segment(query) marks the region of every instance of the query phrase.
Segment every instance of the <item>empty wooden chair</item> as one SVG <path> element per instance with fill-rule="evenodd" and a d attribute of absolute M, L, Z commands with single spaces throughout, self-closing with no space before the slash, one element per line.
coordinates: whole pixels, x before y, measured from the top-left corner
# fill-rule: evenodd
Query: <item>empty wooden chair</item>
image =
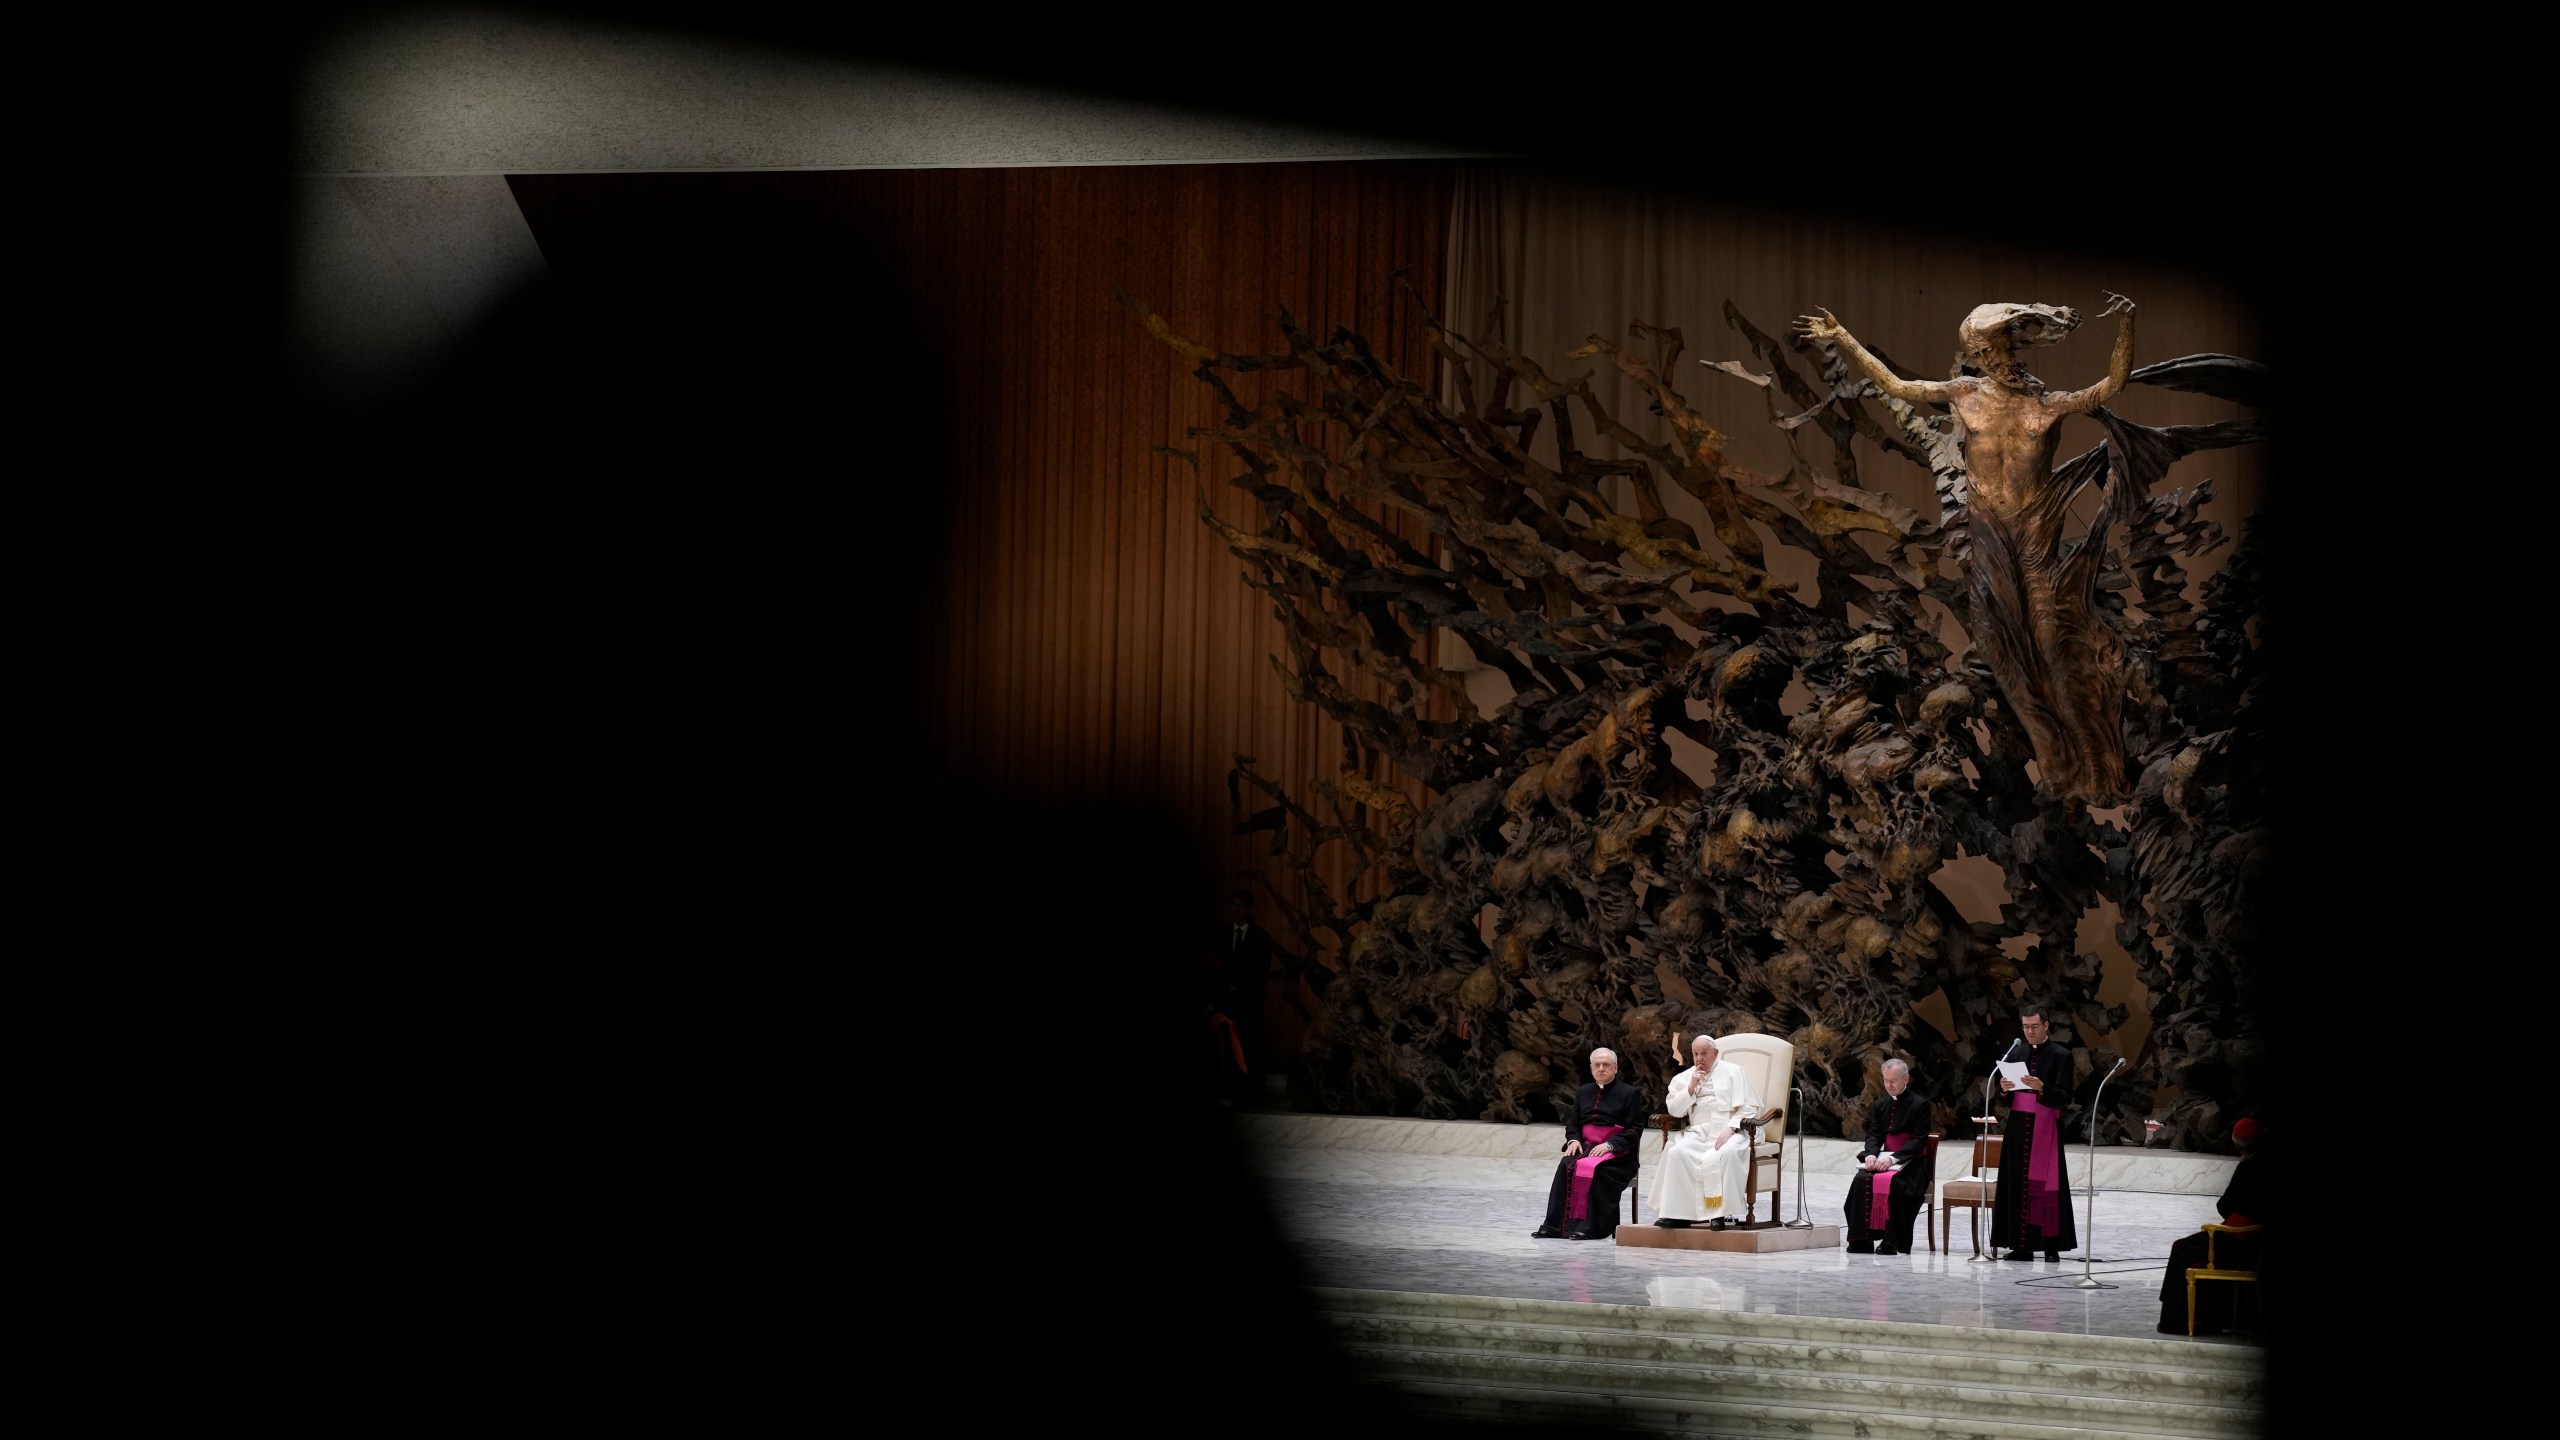
<path fill-rule="evenodd" d="M 1982 1254 L 1980 1212 L 1994 1202 L 2002 1143 L 2001 1135 L 1985 1131 L 1977 1134 L 1973 1142 L 1970 1174 L 1964 1178 L 1944 1182 L 1939 1188 L 1938 1216 L 1952 1246 L 1951 1211 L 1955 1208 L 1968 1208 L 1972 1213 L 1972 1231 L 1973 1253 Z"/>

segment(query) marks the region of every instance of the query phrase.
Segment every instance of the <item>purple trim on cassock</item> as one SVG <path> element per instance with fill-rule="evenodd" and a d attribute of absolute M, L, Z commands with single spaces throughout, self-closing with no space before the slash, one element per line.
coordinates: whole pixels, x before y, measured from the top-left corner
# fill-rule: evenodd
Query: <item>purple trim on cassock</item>
<path fill-rule="evenodd" d="M 1607 1142 L 1622 1130 L 1620 1126 L 1585 1123 L 1582 1127 L 1582 1138 L 1587 1152 L 1576 1160 L 1573 1180 L 1569 1190 L 1566 1212 L 1567 1220 L 1587 1219 L 1589 1214 L 1588 1195 L 1592 1177 L 1599 1165 L 1617 1157 L 1614 1151 L 1610 1156 L 1593 1157 L 1587 1148 Z"/>
<path fill-rule="evenodd" d="M 2021 1089 L 2012 1093 L 2013 1106 L 2025 1109 L 2032 1117 L 2023 1212 L 2024 1222 L 2046 1236 L 2055 1235 L 2060 1227 L 2060 1172 L 2059 1111 L 2040 1102 L 2033 1092 Z"/>
<path fill-rule="evenodd" d="M 1872 1231 L 1883 1229 L 1890 1213 L 1890 1187 L 1897 1171 L 1883 1171 L 1874 1174 L 1867 1228 Z M 1885 1137 L 1885 1153 L 1897 1152 L 1914 1138 L 1906 1133 L 1895 1133 Z"/>

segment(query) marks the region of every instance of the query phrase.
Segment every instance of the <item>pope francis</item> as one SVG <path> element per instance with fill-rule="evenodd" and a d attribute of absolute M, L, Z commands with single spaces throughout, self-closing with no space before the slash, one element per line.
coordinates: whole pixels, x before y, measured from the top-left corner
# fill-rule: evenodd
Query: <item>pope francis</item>
<path fill-rule="evenodd" d="M 1666 1092 L 1666 1111 L 1689 1122 L 1664 1151 L 1650 1199 L 1658 1227 L 1683 1228 L 1704 1220 L 1717 1230 L 1740 1223 L 1749 1211 L 1745 1185 L 1751 1138 L 1740 1131 L 1738 1121 L 1758 1115 L 1762 1104 L 1748 1076 L 1734 1063 L 1720 1060 L 1715 1039 L 1701 1034 L 1691 1044 L 1692 1067 L 1673 1077 Z"/>

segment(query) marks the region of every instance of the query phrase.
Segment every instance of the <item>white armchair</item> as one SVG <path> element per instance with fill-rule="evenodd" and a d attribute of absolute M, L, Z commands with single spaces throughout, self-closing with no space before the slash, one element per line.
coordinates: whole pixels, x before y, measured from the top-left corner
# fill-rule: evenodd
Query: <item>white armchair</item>
<path fill-rule="evenodd" d="M 1791 1099 L 1795 1047 L 1786 1040 L 1766 1034 L 1740 1033 L 1717 1039 L 1718 1058 L 1733 1062 L 1750 1080 L 1762 1103 L 1762 1118 L 1744 1125 L 1751 1140 L 1745 1226 L 1755 1228 L 1781 1224 L 1787 1113 L 1785 1108 Z M 1771 1195 L 1771 1215 L 1764 1219 L 1757 1217 L 1757 1197 L 1763 1193 Z"/>

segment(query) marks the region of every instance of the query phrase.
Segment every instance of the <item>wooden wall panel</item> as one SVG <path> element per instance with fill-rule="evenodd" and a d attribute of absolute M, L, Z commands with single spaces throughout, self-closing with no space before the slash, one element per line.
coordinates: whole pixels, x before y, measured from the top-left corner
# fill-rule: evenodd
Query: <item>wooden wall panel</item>
<path fill-rule="evenodd" d="M 906 312 L 906 327 L 836 337 L 846 347 L 921 339 L 911 360 L 947 400 L 933 424 L 941 476 L 875 474 L 864 434 L 886 418 L 845 396 L 842 451 L 814 464 L 804 482 L 843 491 L 843 565 L 853 574 L 911 536 L 896 523 L 922 480 L 941 487 L 949 541 L 928 602 L 889 622 L 915 625 L 925 653 L 921 723 L 972 790 L 1071 807 L 1092 802 L 1162 806 L 1198 841 L 1212 893 L 1176 899 L 1214 914 L 1227 879 L 1270 864 L 1263 837 L 1232 837 L 1225 777 L 1239 752 L 1301 799 L 1339 768 L 1339 727 L 1285 698 L 1268 659 L 1282 647 L 1267 601 L 1240 581 L 1243 565 L 1197 517 L 1201 495 L 1231 524 L 1258 525 L 1250 497 L 1224 482 L 1237 467 L 1184 431 L 1216 422 L 1215 395 L 1113 295 L 1123 288 L 1200 342 L 1237 352 L 1282 350 L 1278 311 L 1319 335 L 1348 324 L 1426 386 L 1434 376 L 1419 317 L 1393 279 L 1401 266 L 1422 295 L 1439 293 L 1454 167 L 1447 162 L 512 177 L 511 182 L 556 274 L 586 274 L 670 210 L 710 211 L 835 248 Z M 882 616 L 847 613 L 841 628 L 850 654 Z M 1154 451 L 1165 444 L 1200 450 L 1200 472 Z"/>
<path fill-rule="evenodd" d="M 911 387 L 827 399 L 833 453 L 777 457 L 754 443 L 760 415 L 740 416 L 738 452 L 704 484 L 790 483 L 840 493 L 845 584 L 937 528 L 948 538 L 920 593 L 845 610 L 839 664 L 853 686 L 883 683 L 856 659 L 881 624 L 906 628 L 924 659 L 913 705 L 926 736 L 970 790 L 1069 807 L 1092 801 L 1163 807 L 1200 851 L 1187 902 L 1209 913 L 1227 879 L 1272 867 L 1262 837 L 1232 837 L 1225 779 L 1238 752 L 1303 800 L 1341 764 L 1339 727 L 1285 697 L 1270 664 L 1282 634 L 1236 558 L 1196 517 L 1201 496 L 1229 523 L 1255 524 L 1249 497 L 1224 483 L 1233 466 L 1185 430 L 1216 423 L 1213 395 L 1112 296 L 1125 288 L 1196 340 L 1236 352 L 1280 349 L 1274 314 L 1284 308 L 1317 335 L 1349 324 L 1413 378 L 1437 383 L 1418 317 L 1392 278 L 1400 266 L 1427 297 L 1457 279 L 1451 323 L 1476 331 L 1497 287 L 1510 301 L 1504 337 L 1560 371 L 1597 370 L 1604 395 L 1623 390 L 1606 368 L 1563 360 L 1563 350 L 1638 317 L 1687 329 L 1681 387 L 1728 430 L 1743 464 L 1783 465 L 1757 393 L 1694 363 L 1745 354 L 1716 309 L 1727 298 L 1772 330 L 1817 303 L 1924 373 L 1946 363 L 1957 318 L 1983 299 L 2055 300 L 2095 310 L 2110 287 L 2143 303 L 2142 361 L 2204 348 L 2256 355 L 2266 338 L 2249 298 L 2172 264 L 2090 251 L 2068 234 L 1995 243 L 1753 205 L 1581 185 L 1535 172 L 1435 161 L 511 177 L 554 274 L 575 281 L 615 254 L 660 247 L 669 214 L 815 243 L 868 287 L 883 323 L 813 310 L 806 345 L 898 350 L 933 403 Z M 2226 524 L 2259 507 L 2263 457 L 2244 449 L 2182 466 L 2215 477 Z M 2120 408 L 2149 423 L 2216 418 L 2227 408 L 2191 397 L 2144 392 Z M 2053 352 L 2044 374 L 2084 384 L 2102 369 L 2106 341 L 2093 332 Z M 1906 504 L 1934 506 L 1924 480 L 1866 457 Z M 931 443 L 883 450 L 874 437 L 902 425 Z M 1160 444 L 1199 449 L 1200 472 L 1153 452 Z M 1024 864 L 1074 836 L 1026 836 Z M 1453 199 L 1463 273 L 1448 275 Z M 883 474 L 883 452 L 930 473 Z M 645 276 L 627 280 L 630 305 L 649 304 Z"/>

